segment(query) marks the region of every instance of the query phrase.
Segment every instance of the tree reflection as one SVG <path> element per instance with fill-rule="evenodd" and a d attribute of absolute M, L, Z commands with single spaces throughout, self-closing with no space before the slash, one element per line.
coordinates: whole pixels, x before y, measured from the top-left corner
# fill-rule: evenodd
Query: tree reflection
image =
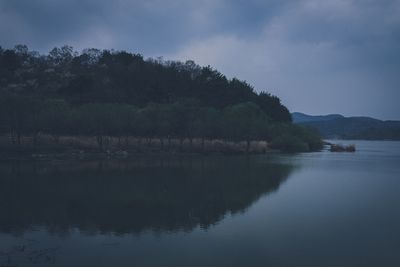
<path fill-rule="evenodd" d="M 0 231 L 16 233 L 25 231 L 37 226 L 45 226 L 48 230 L 59 234 L 66 233 L 72 228 L 76 228 L 87 233 L 139 233 L 145 230 L 152 230 L 157 232 L 172 231 L 190 231 L 197 226 L 208 228 L 222 219 L 225 215 L 243 212 L 262 195 L 276 190 L 292 170 L 292 166 L 269 162 L 266 158 L 226 157 L 206 157 L 208 158 L 173 159 L 157 158 L 121 161 L 111 160 L 107 161 L 15 162 L 0 164 Z"/>

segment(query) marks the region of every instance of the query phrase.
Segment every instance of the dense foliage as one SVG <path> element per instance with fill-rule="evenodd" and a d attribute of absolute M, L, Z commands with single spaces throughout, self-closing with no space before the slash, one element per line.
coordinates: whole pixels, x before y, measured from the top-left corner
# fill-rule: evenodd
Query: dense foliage
<path fill-rule="evenodd" d="M 266 140 L 275 142 L 277 148 L 285 148 L 278 139 L 284 134 L 288 135 L 290 140 L 297 144 L 285 150 L 305 150 L 314 149 L 316 142 L 320 142 L 319 138 L 311 134 L 303 128 L 291 124 L 291 116 L 286 107 L 281 104 L 279 98 L 264 92 L 256 93 L 250 85 L 235 78 L 230 80 L 220 73 L 210 67 L 200 67 L 192 61 L 182 62 L 149 59 L 145 61 L 141 55 L 118 51 L 88 49 L 79 54 L 68 46 L 53 49 L 48 55 L 42 55 L 28 50 L 26 46 L 20 45 L 11 50 L 0 50 L 0 126 L 3 133 L 11 133 L 13 142 L 18 143 L 22 135 L 36 135 L 42 132 L 56 136 L 68 134 L 73 135 L 91 135 L 97 137 L 101 149 L 102 136 L 134 136 L 146 138 L 182 138 L 223 139 L 237 141 Z"/>

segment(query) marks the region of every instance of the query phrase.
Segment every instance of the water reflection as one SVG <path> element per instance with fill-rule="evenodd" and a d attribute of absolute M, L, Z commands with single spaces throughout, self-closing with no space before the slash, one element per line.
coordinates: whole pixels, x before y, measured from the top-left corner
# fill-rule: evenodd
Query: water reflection
<path fill-rule="evenodd" d="M 158 158 L 134 160 L 82 161 L 48 161 L 0 163 L 0 231 L 8 233 L 22 233 L 37 226 L 44 227 L 51 232 L 59 234 L 66 234 L 75 227 L 88 234 L 105 233 L 139 233 L 146 230 L 159 231 L 189 231 L 198 226 L 207 228 L 221 220 L 227 214 L 233 214 L 244 211 L 262 195 L 277 190 L 281 183 L 286 179 L 293 168 L 289 165 L 284 165 L 270 162 L 265 158 L 221 157 L 206 157 L 208 158 L 172 159 Z"/>

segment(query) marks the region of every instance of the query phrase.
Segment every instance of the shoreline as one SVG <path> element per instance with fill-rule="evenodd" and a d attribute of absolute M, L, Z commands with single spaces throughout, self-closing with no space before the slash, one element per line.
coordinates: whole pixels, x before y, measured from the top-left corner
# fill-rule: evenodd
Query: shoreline
<path fill-rule="evenodd" d="M 107 136 L 102 137 L 102 142 L 100 147 L 95 136 L 61 136 L 56 139 L 48 135 L 39 135 L 33 141 L 33 137 L 25 136 L 21 137 L 21 144 L 12 144 L 10 136 L 0 136 L 0 160 L 15 159 L 87 159 L 129 158 L 141 155 L 163 155 L 167 156 L 176 155 L 180 156 L 191 155 L 251 155 L 283 152 L 279 150 L 270 148 L 268 142 L 256 140 L 250 141 L 231 141 L 215 139 L 211 140 L 204 140 L 196 138 L 190 139 L 145 138 L 125 137 L 122 138 Z"/>

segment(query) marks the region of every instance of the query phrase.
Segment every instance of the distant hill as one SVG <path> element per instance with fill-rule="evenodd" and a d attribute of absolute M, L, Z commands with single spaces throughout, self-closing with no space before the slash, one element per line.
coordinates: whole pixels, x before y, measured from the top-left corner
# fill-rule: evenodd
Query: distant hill
<path fill-rule="evenodd" d="M 327 121 L 340 118 L 344 118 L 345 117 L 339 114 L 320 115 L 316 116 L 308 115 L 303 113 L 297 112 L 295 112 L 291 114 L 293 122 L 298 123 L 308 122 L 317 121 Z"/>
<path fill-rule="evenodd" d="M 313 116 L 296 112 L 292 114 L 293 123 L 309 126 L 318 130 L 324 138 L 360 139 L 371 140 L 400 140 L 400 121 L 384 121 L 368 117 L 346 117 L 336 114 L 321 116 Z"/>

